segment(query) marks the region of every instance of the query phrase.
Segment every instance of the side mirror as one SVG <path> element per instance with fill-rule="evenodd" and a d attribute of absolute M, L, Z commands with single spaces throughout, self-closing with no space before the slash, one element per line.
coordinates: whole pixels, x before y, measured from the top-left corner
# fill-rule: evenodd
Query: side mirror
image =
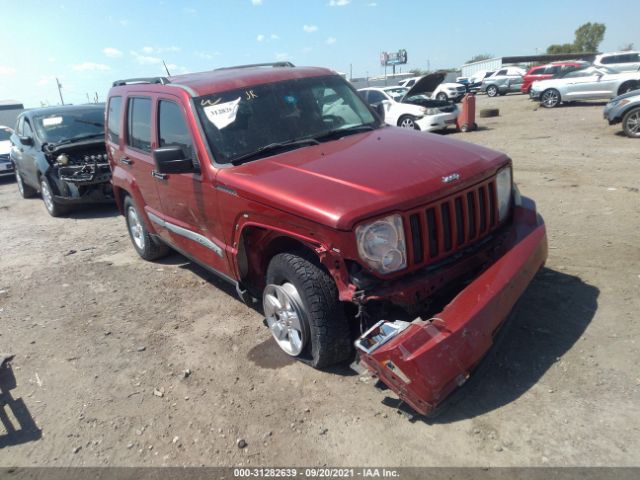
<path fill-rule="evenodd" d="M 373 104 L 373 108 L 376 113 L 380 118 L 383 122 L 385 118 L 385 106 L 383 102 L 381 102 L 374 105 Z"/>
<path fill-rule="evenodd" d="M 166 174 L 195 173 L 199 171 L 191 158 L 185 158 L 186 156 L 183 150 L 180 146 L 168 146 L 158 148 L 153 151 L 153 157 L 158 172 Z"/>
<path fill-rule="evenodd" d="M 30 146 L 34 144 L 33 138 L 28 136 L 19 136 L 20 143 L 27 146 Z"/>

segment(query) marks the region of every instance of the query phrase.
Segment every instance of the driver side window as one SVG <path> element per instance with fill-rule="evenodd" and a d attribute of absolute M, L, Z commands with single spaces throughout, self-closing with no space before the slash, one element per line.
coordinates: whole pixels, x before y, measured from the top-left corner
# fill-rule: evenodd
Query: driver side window
<path fill-rule="evenodd" d="M 22 136 L 27 137 L 33 137 L 33 133 L 28 120 L 25 118 L 23 123 L 22 132 Z"/>

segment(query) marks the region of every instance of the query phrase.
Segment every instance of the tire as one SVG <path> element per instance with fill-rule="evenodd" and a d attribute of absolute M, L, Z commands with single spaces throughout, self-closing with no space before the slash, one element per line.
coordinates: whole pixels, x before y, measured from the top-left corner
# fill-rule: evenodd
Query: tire
<path fill-rule="evenodd" d="M 150 261 L 158 259 L 166 255 L 170 250 L 168 246 L 160 240 L 150 234 L 146 228 L 142 219 L 131 197 L 127 196 L 124 201 L 124 213 L 130 238 L 135 249 L 140 256 L 144 259 Z"/>
<path fill-rule="evenodd" d="M 42 176 L 40 179 L 40 191 L 43 202 L 48 213 L 53 217 L 59 217 L 69 212 L 69 207 L 56 202 L 52 189 L 46 177 Z"/>
<path fill-rule="evenodd" d="M 436 95 L 436 100 L 443 101 L 447 101 L 449 100 L 447 94 L 443 92 L 441 92 Z"/>
<path fill-rule="evenodd" d="M 398 126 L 402 128 L 421 130 L 415 122 L 415 117 L 414 117 L 410 115 L 404 115 L 399 118 L 398 122 Z"/>
<path fill-rule="evenodd" d="M 498 88 L 494 85 L 489 85 L 486 89 L 486 93 L 489 97 L 493 97 L 492 98 L 497 96 L 499 92 L 498 93 Z"/>
<path fill-rule="evenodd" d="M 557 106 L 561 103 L 561 97 L 559 91 L 555 89 L 548 89 L 543 91 L 540 97 L 540 102 L 543 107 L 548 108 L 553 108 Z"/>
<path fill-rule="evenodd" d="M 268 325 L 277 343 L 284 352 L 291 356 L 296 357 L 315 368 L 321 369 L 346 360 L 353 354 L 349 326 L 341 303 L 338 298 L 337 288 L 331 276 L 312 259 L 290 253 L 282 253 L 273 257 L 268 267 L 265 288 L 263 296 L 263 305 Z"/>
<path fill-rule="evenodd" d="M 34 197 L 37 193 L 37 190 L 25 184 L 19 171 L 16 166 L 15 173 L 16 181 L 18 188 L 21 197 L 26 199 Z"/>
<path fill-rule="evenodd" d="M 464 133 L 465 133 L 471 130 L 469 124 L 465 123 L 463 123 L 460 127 L 460 131 Z"/>
<path fill-rule="evenodd" d="M 637 83 L 633 81 L 629 81 L 622 84 L 618 91 L 618 95 L 626 94 L 627 93 L 635 90 L 639 88 Z"/>
<path fill-rule="evenodd" d="M 631 138 L 640 138 L 640 107 L 632 109 L 625 114 L 622 121 L 623 130 L 626 135 Z"/>

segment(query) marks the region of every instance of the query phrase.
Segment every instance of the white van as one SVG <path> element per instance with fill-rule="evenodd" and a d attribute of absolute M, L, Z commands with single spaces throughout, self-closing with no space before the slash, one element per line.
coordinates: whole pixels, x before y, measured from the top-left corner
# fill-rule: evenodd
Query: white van
<path fill-rule="evenodd" d="M 594 61 L 594 66 L 604 66 L 612 68 L 619 71 L 636 71 L 640 69 L 640 52 L 636 51 L 626 51 L 624 52 L 616 52 L 604 53 L 597 56 Z"/>

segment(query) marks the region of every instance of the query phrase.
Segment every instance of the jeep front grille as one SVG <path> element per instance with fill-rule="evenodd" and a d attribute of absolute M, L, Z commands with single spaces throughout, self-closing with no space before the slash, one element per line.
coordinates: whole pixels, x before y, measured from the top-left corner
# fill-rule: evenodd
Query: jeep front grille
<path fill-rule="evenodd" d="M 485 237 L 498 227 L 498 219 L 495 186 L 495 182 L 493 178 L 480 184 L 437 202 L 411 211 L 405 215 L 405 228 L 407 232 L 408 263 L 410 267 L 418 267 L 443 258 Z"/>

